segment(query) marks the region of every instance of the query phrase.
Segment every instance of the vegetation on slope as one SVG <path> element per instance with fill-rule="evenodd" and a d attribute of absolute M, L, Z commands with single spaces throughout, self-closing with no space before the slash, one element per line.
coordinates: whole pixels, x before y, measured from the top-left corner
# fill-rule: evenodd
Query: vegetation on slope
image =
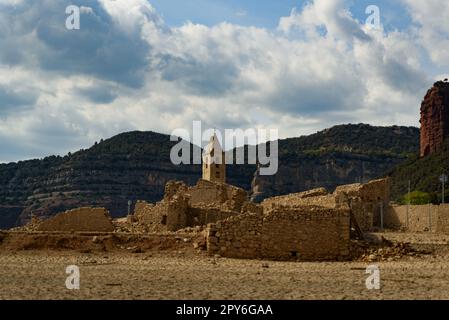
<path fill-rule="evenodd" d="M 392 170 L 389 174 L 392 179 L 392 197 L 398 201 L 400 201 L 408 192 L 408 183 L 410 180 L 410 191 L 416 191 L 425 192 L 430 194 L 431 202 L 438 203 L 440 202 L 442 197 L 441 194 L 442 185 L 439 178 L 443 173 L 449 174 L 449 140 L 447 140 L 444 145 L 441 151 L 425 157 L 420 158 L 418 154 L 415 155 L 402 164 L 399 165 Z M 446 193 L 445 198 L 446 202 L 449 202 L 449 193 Z"/>

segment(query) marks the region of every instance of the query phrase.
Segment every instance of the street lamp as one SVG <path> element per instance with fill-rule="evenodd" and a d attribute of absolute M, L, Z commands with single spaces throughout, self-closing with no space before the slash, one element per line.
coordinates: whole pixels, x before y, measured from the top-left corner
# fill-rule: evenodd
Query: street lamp
<path fill-rule="evenodd" d="M 446 203 L 445 202 L 445 191 L 444 193 L 445 188 L 445 184 L 448 180 L 448 176 L 446 174 L 442 174 L 439 178 L 439 179 L 442 184 L 442 204 Z"/>

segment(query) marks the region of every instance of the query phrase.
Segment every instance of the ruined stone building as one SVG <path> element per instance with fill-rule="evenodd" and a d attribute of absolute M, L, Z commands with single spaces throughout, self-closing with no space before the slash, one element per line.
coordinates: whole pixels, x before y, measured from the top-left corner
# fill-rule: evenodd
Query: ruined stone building
<path fill-rule="evenodd" d="M 316 206 L 328 208 L 347 207 L 352 215 L 354 222 L 363 231 L 369 231 L 380 225 L 380 216 L 387 210 L 390 200 L 390 190 L 389 179 L 377 179 L 364 184 L 358 183 L 340 186 L 331 194 L 324 188 L 319 188 L 303 192 L 269 198 L 264 200 L 262 203 L 264 210 L 278 206 L 298 207 L 305 206 Z"/>
<path fill-rule="evenodd" d="M 292 259 L 306 261 L 329 260 L 340 260 L 345 259 L 349 256 L 350 233 L 352 225 L 357 225 L 361 231 L 367 231 L 373 229 L 379 218 L 387 208 L 389 204 L 389 179 L 378 179 L 365 184 L 355 184 L 342 186 L 336 189 L 334 193 L 329 193 L 323 188 L 266 199 L 251 212 L 245 212 L 222 221 L 209 224 L 207 230 L 207 249 L 209 254 L 219 254 L 223 256 L 237 258 L 264 258 L 280 260 Z"/>
<path fill-rule="evenodd" d="M 214 182 L 225 183 L 226 179 L 225 151 L 223 151 L 215 133 L 214 133 L 204 151 L 203 158 L 202 170 L 202 174 L 203 180 L 211 181 Z"/>
<path fill-rule="evenodd" d="M 200 179 L 196 185 L 190 187 L 182 182 L 171 181 L 166 184 L 164 199 L 156 204 L 152 204 L 141 201 L 135 207 L 134 219 L 141 225 L 145 225 L 148 232 L 174 231 L 188 227 L 206 226 L 205 240 L 208 254 L 239 258 L 266 258 L 279 260 L 290 259 L 308 261 L 347 259 L 349 252 L 351 226 L 356 225 L 362 231 L 369 231 L 378 223 L 379 217 L 387 208 L 389 201 L 389 179 L 375 180 L 365 184 L 355 184 L 338 187 L 332 194 L 323 188 L 265 199 L 261 204 L 250 202 L 246 191 L 228 184 Z"/>
<path fill-rule="evenodd" d="M 343 260 L 349 257 L 351 227 L 356 226 L 360 233 L 371 230 L 377 222 L 379 216 L 389 203 L 389 179 L 375 180 L 365 184 L 355 184 L 340 186 L 332 194 L 323 188 L 269 198 L 258 204 L 250 201 L 248 193 L 242 189 L 225 183 L 225 172 L 224 153 L 214 133 L 205 151 L 203 158 L 203 177 L 193 187 L 179 181 L 168 181 L 165 186 L 163 199 L 155 204 L 139 200 L 135 206 L 133 215 L 125 219 L 134 227 L 138 227 L 139 232 L 156 234 L 173 232 L 190 227 L 202 226 L 204 243 L 208 254 L 234 258 L 263 258 L 279 260 L 296 260 L 307 261 L 330 260 Z M 59 215 L 42 223 L 39 231 L 92 231 L 113 232 L 114 228 L 106 210 L 101 208 L 79 208 Z M 257 185 L 257 176 L 253 185 Z"/>
<path fill-rule="evenodd" d="M 421 125 L 420 138 L 420 153 L 421 157 L 431 154 L 441 149 L 444 141 L 449 135 L 449 82 L 437 81 L 431 89 L 429 89 L 422 103 L 421 110 L 421 117 L 420 121 Z"/>
<path fill-rule="evenodd" d="M 248 201 L 248 195 L 246 191 L 237 187 L 223 183 L 208 181 L 201 178 L 195 186 L 189 187 L 182 182 L 174 181 L 169 181 L 165 187 L 164 197 L 160 202 L 153 204 L 142 201 L 137 202 L 134 215 L 136 220 L 141 224 L 147 226 L 147 230 L 151 232 L 166 231 L 175 231 L 182 228 L 205 225 L 214 222 L 245 212 L 251 205 Z"/>

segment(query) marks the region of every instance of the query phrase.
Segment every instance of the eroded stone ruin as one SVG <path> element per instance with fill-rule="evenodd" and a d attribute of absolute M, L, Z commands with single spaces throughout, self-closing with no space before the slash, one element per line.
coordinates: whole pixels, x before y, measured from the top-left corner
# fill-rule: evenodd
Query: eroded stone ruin
<path fill-rule="evenodd" d="M 110 232 L 114 231 L 114 227 L 108 211 L 104 208 L 97 208 L 85 207 L 66 211 L 46 220 L 45 220 L 38 224 L 36 231 L 52 231 L 81 232 Z"/>
<path fill-rule="evenodd" d="M 40 223 L 36 230 L 47 232 L 51 231 L 80 232 L 122 232 L 148 234 L 162 234 L 166 237 L 194 226 L 198 232 L 203 230 L 204 247 L 209 255 L 237 258 L 264 258 L 280 260 L 292 259 L 303 261 L 332 260 L 343 260 L 349 257 L 351 228 L 355 226 L 363 231 L 371 230 L 375 224 L 379 214 L 389 204 L 389 184 L 387 179 L 376 180 L 365 184 L 355 184 L 338 187 L 332 194 L 321 188 L 267 199 L 260 204 L 249 201 L 247 191 L 225 183 L 200 179 L 196 185 L 190 186 L 178 181 L 170 181 L 166 184 L 164 198 L 155 204 L 140 201 L 136 204 L 134 214 L 123 221 L 135 227 L 125 231 L 117 229 L 117 223 L 112 223 L 107 211 L 102 208 L 82 208 L 68 211 Z"/>
<path fill-rule="evenodd" d="M 244 212 L 248 206 L 248 195 L 246 191 L 228 184 L 203 180 L 199 180 L 195 186 L 189 187 L 181 182 L 171 181 L 166 184 L 164 198 L 156 204 L 152 204 L 142 201 L 137 202 L 135 209 L 134 219 L 139 223 L 147 228 L 147 230 L 152 232 L 167 231 L 175 231 L 187 227 L 199 226 L 225 219 Z"/>
<path fill-rule="evenodd" d="M 366 184 L 355 184 L 340 186 L 332 194 L 323 188 L 264 199 L 260 204 L 254 203 L 254 196 L 250 200 L 247 191 L 226 183 L 226 169 L 220 158 L 224 156 L 215 134 L 206 149 L 203 159 L 203 177 L 193 187 L 179 181 L 166 182 L 163 199 L 156 203 L 137 201 L 132 215 L 112 222 L 108 212 L 103 208 L 82 208 L 68 211 L 39 223 L 33 231 L 48 232 L 54 231 L 67 232 L 114 232 L 128 234 L 161 234 L 165 237 L 190 228 L 203 232 L 203 247 L 209 255 L 217 255 L 236 258 L 256 258 L 308 260 L 341 260 L 349 257 L 351 231 L 355 230 L 360 236 L 365 231 L 371 230 L 389 203 L 389 179 L 374 180 Z"/>
<path fill-rule="evenodd" d="M 351 224 L 355 225 L 363 231 L 371 230 L 376 216 L 389 204 L 389 179 L 382 179 L 363 184 L 357 184 L 342 186 L 336 189 L 334 193 L 329 193 L 323 188 L 266 199 L 260 206 L 260 209 L 208 225 L 207 232 L 207 249 L 209 254 L 218 254 L 222 256 L 238 258 L 265 258 L 281 260 L 294 258 L 301 261 L 314 260 L 340 260 L 345 259 L 349 256 L 350 234 Z"/>

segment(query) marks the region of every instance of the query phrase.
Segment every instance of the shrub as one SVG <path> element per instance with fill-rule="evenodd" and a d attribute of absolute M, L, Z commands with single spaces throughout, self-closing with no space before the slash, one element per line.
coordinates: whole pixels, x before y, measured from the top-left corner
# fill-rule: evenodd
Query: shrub
<path fill-rule="evenodd" d="M 427 204 L 432 202 L 432 198 L 431 194 L 424 192 L 418 191 L 414 191 L 410 193 L 410 196 L 408 193 L 403 196 L 403 203 L 406 204 L 410 203 L 412 205 L 418 205 Z"/>

